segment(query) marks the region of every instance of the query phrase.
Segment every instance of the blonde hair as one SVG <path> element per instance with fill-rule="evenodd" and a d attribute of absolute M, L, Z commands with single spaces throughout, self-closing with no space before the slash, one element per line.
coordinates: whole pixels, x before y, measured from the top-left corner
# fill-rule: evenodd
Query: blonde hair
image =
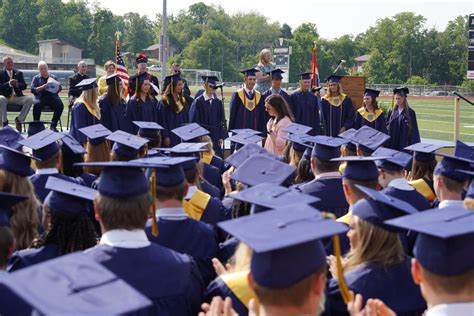
<path fill-rule="evenodd" d="M 332 94 L 329 87 L 329 83 L 327 84 L 327 88 L 325 93 L 324 98 L 336 97 L 337 96 L 341 97 L 344 93 L 343 88 L 341 82 L 338 82 L 337 84 L 338 88 L 337 90 L 337 94 L 335 95 Z"/>
<path fill-rule="evenodd" d="M 115 67 L 113 68 L 116 68 L 116 64 L 111 60 L 109 60 L 104 64 L 104 68 L 106 71 L 108 67 L 112 65 Z"/>
<path fill-rule="evenodd" d="M 245 244 L 241 242 L 240 242 L 236 249 L 234 255 L 231 259 L 231 263 L 232 263 L 234 269 L 233 270 L 234 272 L 238 272 L 250 270 L 250 265 L 252 254 L 252 249 Z"/>
<path fill-rule="evenodd" d="M 215 152 L 213 148 L 213 143 L 211 137 L 207 135 L 201 137 L 201 142 L 205 142 L 207 143 L 205 147 L 207 153 L 212 154 L 213 157 L 215 154 Z"/>
<path fill-rule="evenodd" d="M 466 197 L 464 200 L 464 208 L 471 210 L 474 210 L 474 198 Z"/>
<path fill-rule="evenodd" d="M 100 108 L 97 102 L 99 95 L 98 89 L 99 88 L 95 87 L 92 89 L 84 90 L 76 101 L 77 102 L 81 102 L 86 104 L 90 106 L 94 112 L 95 113 L 92 113 L 96 118 L 100 120 L 101 118 L 101 113 Z"/>
<path fill-rule="evenodd" d="M 26 196 L 28 197 L 28 199 L 12 207 L 13 214 L 10 220 L 11 228 L 16 240 L 16 247 L 18 250 L 28 248 L 35 238 L 38 237 L 38 223 L 39 225 L 38 210 L 40 204 L 35 195 L 33 186 L 27 177 L 17 175 L 6 170 L 0 170 L 0 177 L 1 191 L 4 192 Z"/>
<path fill-rule="evenodd" d="M 266 54 L 270 54 L 270 58 L 269 63 L 271 63 L 272 59 L 271 53 L 270 49 L 266 48 L 264 50 L 263 48 L 259 54 L 259 64 L 264 65 L 263 58 Z"/>
<path fill-rule="evenodd" d="M 355 223 L 355 227 L 357 239 L 357 246 L 346 255 L 344 266 L 343 265 L 344 272 L 354 269 L 359 266 L 366 263 L 374 263 L 381 264 L 386 266 L 396 264 L 402 262 L 405 258 L 404 250 L 398 233 L 386 230 L 372 224 L 356 216 L 352 216 Z"/>

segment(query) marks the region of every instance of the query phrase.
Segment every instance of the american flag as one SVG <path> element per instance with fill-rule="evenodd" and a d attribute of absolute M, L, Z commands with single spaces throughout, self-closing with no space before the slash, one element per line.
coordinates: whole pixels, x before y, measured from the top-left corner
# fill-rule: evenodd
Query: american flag
<path fill-rule="evenodd" d="M 129 79 L 129 75 L 124 63 L 123 58 L 121 54 L 120 47 L 120 43 L 118 38 L 116 41 L 116 59 L 117 69 L 116 71 L 118 75 L 121 79 L 123 83 L 124 87 L 124 96 L 128 96 Z"/>

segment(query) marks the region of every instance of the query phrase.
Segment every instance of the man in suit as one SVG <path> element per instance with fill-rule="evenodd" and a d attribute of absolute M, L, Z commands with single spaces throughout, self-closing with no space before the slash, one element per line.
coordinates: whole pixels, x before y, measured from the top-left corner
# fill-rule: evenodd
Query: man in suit
<path fill-rule="evenodd" d="M 27 86 L 24 79 L 23 74 L 21 71 L 14 69 L 14 63 L 11 56 L 5 56 L 3 59 L 4 69 L 0 71 L 0 115 L 4 126 L 8 125 L 7 110 L 7 104 L 20 105 L 21 107 L 20 114 L 15 119 L 16 129 L 21 132 L 21 123 L 25 121 L 26 117 L 29 112 L 31 107 L 33 104 L 33 100 L 31 96 L 25 96 L 22 91 L 26 89 Z"/>
<path fill-rule="evenodd" d="M 87 63 L 84 61 L 80 61 L 77 66 L 77 71 L 73 76 L 69 77 L 69 93 L 68 91 L 69 102 L 70 106 L 74 103 L 75 99 L 79 97 L 81 95 L 82 91 L 80 88 L 76 88 L 77 84 L 83 80 L 88 78 L 90 77 L 86 75 L 87 69 Z"/>

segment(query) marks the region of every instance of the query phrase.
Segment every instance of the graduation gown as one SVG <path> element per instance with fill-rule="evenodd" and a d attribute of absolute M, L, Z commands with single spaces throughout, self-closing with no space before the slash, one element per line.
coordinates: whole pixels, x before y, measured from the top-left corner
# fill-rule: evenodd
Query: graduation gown
<path fill-rule="evenodd" d="M 378 108 L 372 113 L 367 111 L 364 106 L 357 110 L 356 115 L 354 128 L 357 129 L 361 128 L 363 126 L 368 126 L 379 131 L 383 133 L 388 134 L 385 116 L 382 110 Z"/>
<path fill-rule="evenodd" d="M 204 289 L 201 277 L 195 263 L 190 257 L 154 243 L 148 246 L 139 248 L 132 248 L 114 247 L 102 244 L 85 251 L 85 254 L 90 256 L 151 300 L 154 305 L 137 314 L 144 315 L 161 315 L 165 316 L 178 315 L 195 315 L 200 311 L 201 297 Z"/>
<path fill-rule="evenodd" d="M 206 99 L 202 94 L 192 102 L 189 112 L 189 122 L 194 122 L 209 130 L 213 144 L 213 148 L 217 155 L 222 156 L 222 152 L 219 140 L 223 140 L 228 137 L 224 107 L 221 100 L 218 98 Z"/>
<path fill-rule="evenodd" d="M 127 131 L 127 124 L 125 118 L 127 106 L 123 101 L 115 105 L 110 104 L 105 93 L 99 100 L 99 106 L 101 110 L 101 120 L 103 125 L 111 131 L 114 132 L 118 130 Z"/>
<path fill-rule="evenodd" d="M 221 201 L 218 198 L 212 197 L 208 194 L 200 190 L 196 190 L 196 191 L 191 198 L 183 200 L 183 206 L 184 210 L 189 217 L 202 222 L 212 225 L 213 227 L 217 227 L 217 223 L 225 220 L 230 219 L 230 215 L 227 209 L 223 205 Z"/>
<path fill-rule="evenodd" d="M 189 123 L 189 103 L 185 102 L 182 109 L 178 112 L 176 112 L 170 108 L 163 99 L 159 104 L 159 114 L 160 120 L 158 123 L 165 129 L 161 131 L 162 138 L 170 138 L 170 143 L 169 147 L 172 147 L 176 145 L 182 141 L 178 136 L 170 131 L 174 129 L 180 127 Z"/>
<path fill-rule="evenodd" d="M 35 193 L 38 199 L 43 203 L 46 197 L 51 190 L 45 188 L 46 183 L 48 178 L 51 176 L 78 184 L 83 185 L 86 183 L 80 178 L 75 178 L 71 177 L 58 173 L 53 173 L 51 174 L 35 174 L 29 177 L 30 180 L 33 185 Z"/>
<path fill-rule="evenodd" d="M 333 213 L 336 217 L 340 217 L 347 213 L 349 206 L 346 201 L 343 189 L 341 177 L 327 177 L 329 178 L 316 179 L 304 184 L 300 185 L 297 189 L 304 193 L 320 198 L 320 200 L 312 205 L 320 210 Z"/>
<path fill-rule="evenodd" d="M 435 195 L 433 180 L 432 180 L 428 178 L 423 178 L 421 179 L 420 179 L 409 181 L 410 185 L 411 185 L 421 194 L 427 199 L 430 204 L 433 203 L 436 198 L 436 193 Z"/>
<path fill-rule="evenodd" d="M 354 127 L 355 115 L 355 111 L 353 106 L 352 101 L 349 96 L 344 94 L 339 97 L 331 98 L 323 96 L 321 100 L 321 104 L 323 115 L 324 134 L 328 136 L 336 137 L 340 133 L 340 129 L 343 127 L 347 130 Z"/>
<path fill-rule="evenodd" d="M 395 108 L 390 110 L 389 111 L 387 116 L 388 118 L 387 126 L 388 132 L 391 138 L 387 142 L 386 146 L 393 149 L 401 151 L 406 147 L 412 144 L 420 142 L 420 137 L 415 111 L 409 107 L 409 112 L 405 108 L 400 114 L 397 108 Z"/>
<path fill-rule="evenodd" d="M 200 182 L 201 187 L 202 191 L 210 195 L 211 197 L 220 199 L 221 193 L 220 189 L 210 183 L 205 179 L 201 179 Z"/>
<path fill-rule="evenodd" d="M 266 132 L 265 110 L 263 98 L 259 92 L 255 90 L 253 98 L 251 98 L 244 89 L 239 89 L 238 91 L 233 93 L 230 103 L 229 126 L 229 130 L 235 129 L 248 128 L 262 132 L 265 136 Z"/>
<path fill-rule="evenodd" d="M 94 182 L 97 178 L 98 177 L 90 173 L 84 173 L 79 176 L 84 182 L 84 185 L 88 187 L 92 188 L 92 186 Z"/>
<path fill-rule="evenodd" d="M 381 191 L 386 194 L 404 201 L 410 204 L 414 207 L 419 211 L 423 211 L 431 208 L 430 204 L 426 198 L 420 193 L 416 189 L 410 190 L 402 190 L 391 186 L 387 187 Z"/>
<path fill-rule="evenodd" d="M 354 292 L 362 295 L 364 299 L 364 306 L 366 300 L 370 298 L 376 298 L 381 300 L 398 315 L 421 315 L 426 308 L 426 303 L 423 298 L 419 287 L 413 281 L 410 270 L 411 266 L 411 260 L 407 256 L 406 259 L 400 263 L 389 266 L 368 263 L 344 274 L 348 288 Z M 342 299 L 337 280 L 333 278 L 329 280 L 326 292 L 326 312 L 322 315 L 348 315 L 347 308 Z"/>
<path fill-rule="evenodd" d="M 212 155 L 204 151 L 201 155 L 201 162 L 216 167 L 221 175 L 226 171 L 226 168 L 224 160 L 220 157 L 215 155 Z"/>
<path fill-rule="evenodd" d="M 89 111 L 84 103 L 80 102 L 76 102 L 73 106 L 71 112 L 71 124 L 69 133 L 73 137 L 80 143 L 83 145 L 87 142 L 87 137 L 78 130 L 81 128 L 101 123 L 101 121 Z"/>
<path fill-rule="evenodd" d="M 204 281 L 206 285 L 215 277 L 215 273 L 211 259 L 216 256 L 218 249 L 218 245 L 215 234 L 211 226 L 199 221 L 183 216 L 185 217 L 158 217 L 158 231 L 159 233 L 157 237 L 153 236 L 151 232 L 152 224 L 151 218 L 147 223 L 145 231 L 149 240 L 152 242 L 180 253 L 192 256 L 197 263 Z"/>
<path fill-rule="evenodd" d="M 137 78 L 141 75 L 137 73 L 129 77 L 129 95 L 131 96 L 135 95 L 136 87 L 138 81 Z M 159 88 L 159 82 L 157 77 L 147 72 L 146 75 L 148 80 L 152 83 L 157 87 Z M 157 96 L 158 94 L 152 87 L 151 92 L 152 96 Z"/>
<path fill-rule="evenodd" d="M 222 189 L 223 186 L 222 181 L 222 177 L 221 179 L 222 174 L 218 168 L 210 164 L 205 164 L 204 162 L 203 167 L 203 172 L 202 176 L 210 183 L 219 189 Z"/>
<path fill-rule="evenodd" d="M 159 122 L 159 112 L 157 103 L 156 99 L 152 98 L 147 98 L 145 102 L 141 101 L 141 99 L 139 103 L 135 95 L 127 103 L 125 118 L 126 126 L 126 131 L 132 134 L 137 135 L 139 128 L 132 121 L 142 121 Z"/>
<path fill-rule="evenodd" d="M 32 248 L 20 250 L 13 253 L 8 262 L 7 271 L 9 272 L 13 272 L 30 266 L 36 264 L 55 258 L 59 256 L 57 246 L 52 244 L 51 244 L 38 248 Z"/>
<path fill-rule="evenodd" d="M 320 135 L 320 105 L 318 97 L 314 93 L 310 92 L 304 92 L 300 89 L 291 94 L 290 99 L 290 103 L 291 109 L 295 118 L 295 123 L 296 123 L 312 127 L 312 130 L 308 133 L 311 135 Z"/>

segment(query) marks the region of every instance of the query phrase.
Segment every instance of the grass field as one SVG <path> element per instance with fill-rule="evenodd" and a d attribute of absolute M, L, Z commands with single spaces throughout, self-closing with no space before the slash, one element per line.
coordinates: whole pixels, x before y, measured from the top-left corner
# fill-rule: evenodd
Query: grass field
<path fill-rule="evenodd" d="M 453 98 L 416 98 L 414 97 L 409 100 L 410 105 L 416 112 L 418 124 L 422 138 L 426 138 L 451 141 L 453 140 L 454 128 L 454 102 Z M 474 107 L 461 100 L 460 129 L 460 140 L 467 142 L 474 142 Z M 224 89 L 225 99 L 226 116 L 228 120 L 228 116 L 230 94 L 236 89 L 228 87 Z M 66 106 L 61 119 L 64 127 L 66 126 L 67 118 L 67 101 L 65 96 L 61 96 Z M 9 121 L 13 122 L 17 113 L 8 113 Z M 42 115 L 42 119 L 47 120 L 51 118 L 52 113 L 46 113 Z M 391 104 L 391 99 L 382 98 L 382 104 Z M 194 94 L 198 87 L 191 87 Z M 28 119 L 32 119 L 32 112 L 30 112 Z M 217 94 L 220 98 L 220 93 Z"/>

